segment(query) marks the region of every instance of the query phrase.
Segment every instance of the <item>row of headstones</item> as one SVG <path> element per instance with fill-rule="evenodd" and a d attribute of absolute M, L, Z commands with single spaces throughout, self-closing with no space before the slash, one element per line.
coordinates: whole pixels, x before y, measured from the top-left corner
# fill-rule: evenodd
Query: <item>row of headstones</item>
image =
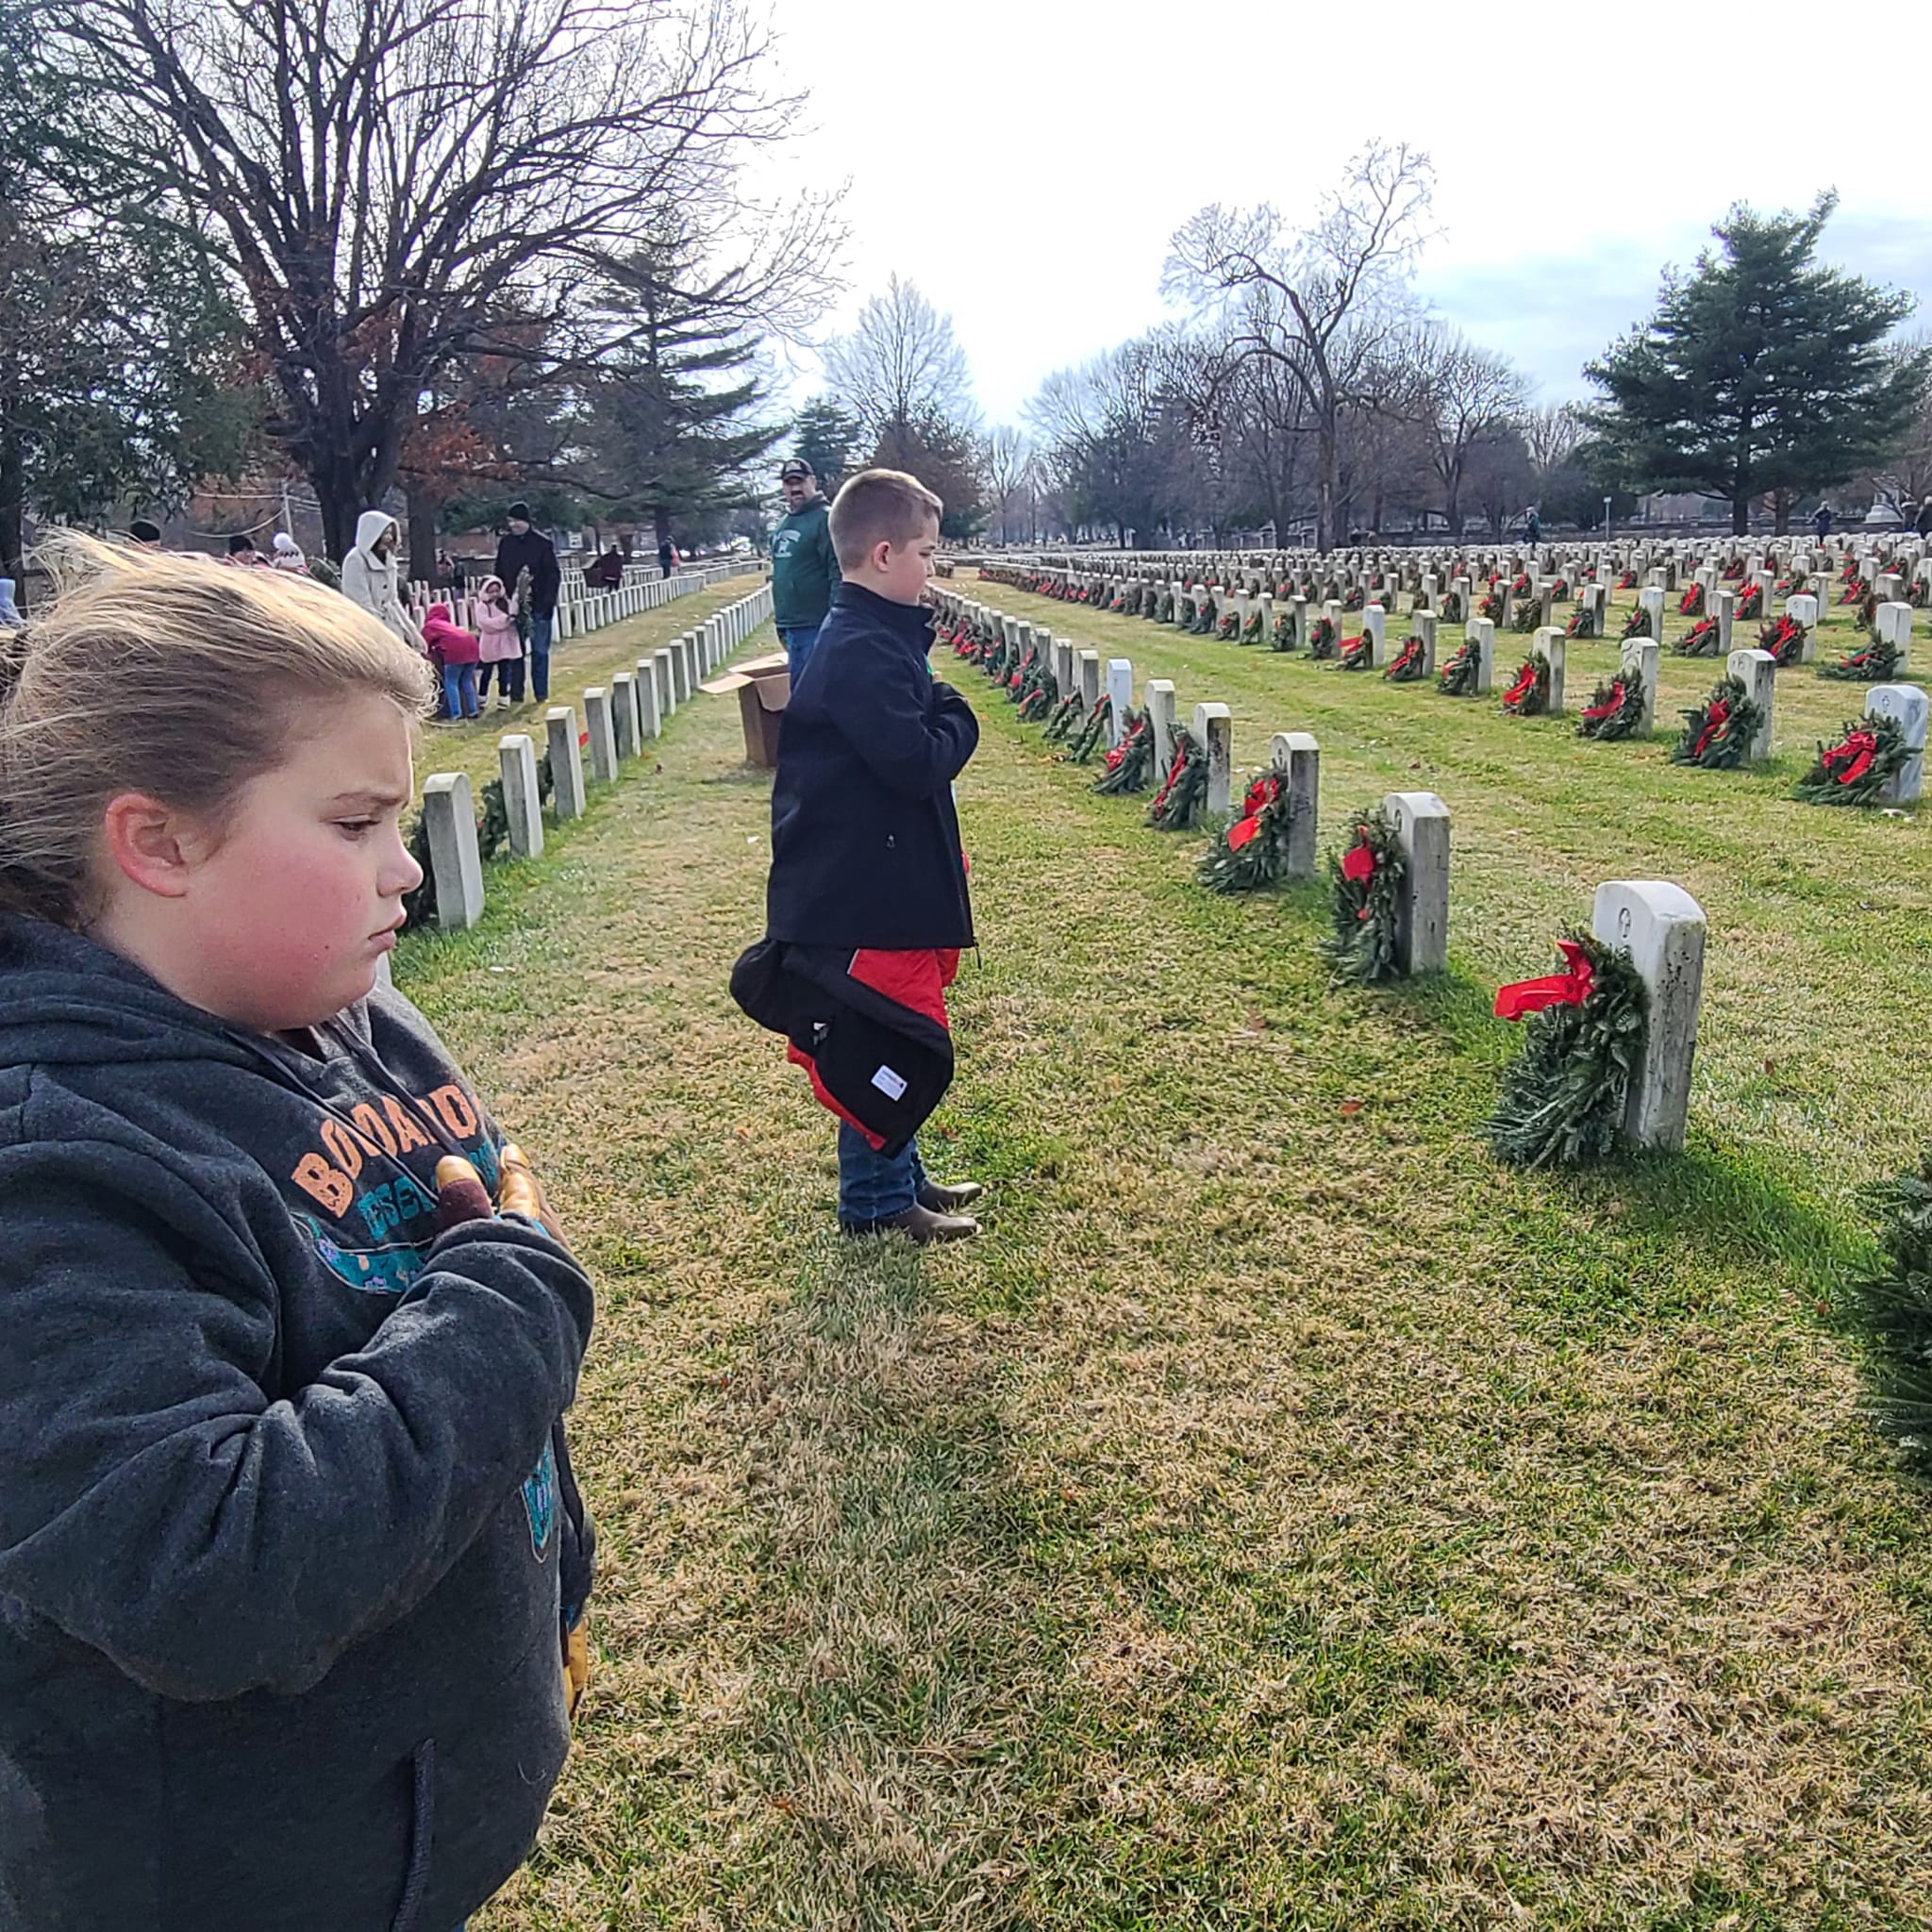
<path fill-rule="evenodd" d="M 556 641 L 562 641 L 654 610 L 677 598 L 698 591 L 743 572 L 743 566 L 735 563 L 683 570 L 669 579 L 637 567 L 627 568 L 625 579 L 614 589 L 590 588 L 579 572 L 565 572 L 560 585 L 556 618 Z M 475 630 L 473 595 L 453 600 L 422 580 L 410 580 L 408 595 L 411 615 L 419 622 L 432 602 L 453 602 L 453 620 L 462 628 Z"/>
<path fill-rule="evenodd" d="M 1376 559 L 1282 558 L 1268 576 L 1246 565 L 1223 567 L 1184 552 L 1177 573 L 1138 557 L 1104 573 L 1044 558 L 1031 563 L 1006 558 L 984 567 L 982 575 L 999 582 L 1045 577 L 1057 596 L 1128 608 L 1151 616 L 1159 594 L 1166 591 L 1178 619 L 1183 593 L 1192 602 L 1209 595 L 1219 610 L 1229 596 L 1249 600 L 1266 595 L 1285 581 L 1300 578 L 1313 602 L 1320 598 L 1375 600 L 1393 611 L 1402 593 L 1410 595 L 1412 611 L 1441 610 L 1443 587 L 1453 588 L 1465 612 L 1472 584 L 1497 575 L 1507 620 L 1519 575 L 1541 600 L 1539 622 L 1548 624 L 1558 582 L 1586 604 L 1590 635 L 1601 635 L 1604 608 L 1619 576 L 1630 571 L 1669 596 L 1695 582 L 1703 587 L 1705 609 L 1716 612 L 1721 594 L 1742 595 L 1724 575 L 1723 558 L 1661 558 L 1637 545 L 1620 558 L 1609 554 L 1568 558 L 1495 556 L 1472 565 L 1466 554 L 1438 559 L 1426 554 L 1407 557 L 1386 568 Z M 1779 580 L 1804 585 L 1823 611 L 1829 607 L 1839 581 L 1829 558 L 1796 550 L 1781 560 L 1756 554 L 1740 558 L 1746 575 L 1736 582 L 1757 587 L 1761 614 L 1771 616 Z M 1857 558 L 1859 580 L 1880 605 L 1932 601 L 1932 558 L 1908 555 L 1887 561 L 1870 551 Z"/>
<path fill-rule="evenodd" d="M 1916 685 L 1895 681 L 1867 691 L 1866 714 L 1897 722 L 1912 757 L 1881 793 L 1885 805 L 1908 805 L 1920 797 L 1928 724 L 1928 696 Z M 1728 675 L 1741 682 L 1762 719 L 1744 755 L 1747 764 L 1771 757 L 1776 658 L 1757 647 L 1731 648 L 1736 593 L 1726 590 L 1717 592 L 1719 639 Z M 1649 617 L 1650 637 L 1625 645 L 1619 675 L 1641 681 L 1643 695 L 1640 735 L 1655 730 L 1665 590 L 1654 584 L 1640 591 L 1640 604 Z M 1530 659 L 1547 668 L 1548 698 L 1544 715 L 1558 716 L 1564 711 L 1568 635 L 1563 627 L 1542 624 L 1530 641 Z M 1892 601 L 1877 607 L 1877 637 L 1897 650 L 1899 675 L 1907 669 L 1914 609 L 1907 602 Z M 1471 616 L 1464 634 L 1478 646 L 1475 694 L 1486 695 L 1493 690 L 1497 620 Z M 1373 603 L 1361 612 L 1362 633 L 1370 639 L 1371 666 L 1384 669 L 1390 660 L 1387 612 Z M 1816 594 L 1790 594 L 1784 608 L 1806 631 L 1803 659 L 1814 659 L 1820 607 Z M 1437 617 L 1425 608 L 1412 618 L 1422 643 L 1424 680 L 1436 675 Z M 1297 595 L 1286 601 L 1291 648 L 1305 648 L 1308 640 L 1307 599 Z M 1174 622 L 1185 622 L 1184 598 L 1227 596 L 1220 587 L 1197 587 L 1186 591 L 1176 583 Z M 1262 591 L 1257 601 L 1264 637 L 1273 637 L 1274 598 Z M 1246 592 L 1233 592 L 1233 611 L 1243 626 L 1253 612 Z M 1341 602 L 1329 601 L 1324 611 L 1339 637 L 1344 615 Z M 1459 578 L 1455 588 L 1467 603 L 1468 580 Z M 1549 586 L 1544 585 L 1542 616 L 1549 615 Z M 1597 635 L 1601 629 L 1601 601 L 1597 602 Z M 1506 623 L 1509 593 L 1503 590 Z"/>
<path fill-rule="evenodd" d="M 1733 557 L 1743 566 L 1743 582 L 1763 582 L 1766 611 L 1777 577 L 1824 575 L 1855 560 L 1860 581 L 1883 601 L 1902 599 L 1932 584 L 1932 553 L 1915 536 L 1900 541 L 1774 539 L 1761 545 L 1672 544 L 1635 539 L 1580 544 L 1491 548 L 1457 546 L 1386 552 L 1374 549 L 1324 554 L 1304 549 L 1268 553 L 1135 552 L 1110 556 L 1102 569 L 1091 556 L 1006 554 L 982 568 L 1028 568 L 1088 583 L 1112 581 L 1153 583 L 1213 581 L 1254 592 L 1292 574 L 1333 587 L 1330 595 L 1355 590 L 1380 596 L 1392 608 L 1396 591 L 1418 592 L 1428 576 L 1442 585 L 1458 574 L 1475 577 L 1529 575 L 1533 585 L 1558 577 L 1573 585 L 1593 578 L 1607 590 L 1627 570 L 1674 592 L 1703 575 L 1707 587 L 1717 584 Z"/>
<path fill-rule="evenodd" d="M 545 731 L 555 815 L 560 822 L 582 816 L 587 801 L 585 749 L 591 783 L 615 783 L 624 766 L 660 734 L 671 716 L 774 610 L 769 582 L 608 680 L 585 690 L 582 740 L 575 707 L 561 704 L 545 709 Z M 465 773 L 441 773 L 425 779 L 423 802 L 439 927 L 447 932 L 476 924 L 484 909 L 484 882 L 472 790 Z M 509 733 L 499 740 L 500 773 L 512 856 L 530 858 L 543 850 L 543 824 L 536 746 L 527 733 Z"/>
<path fill-rule="evenodd" d="M 1651 1014 L 1644 1048 L 1627 1088 L 1625 1129 L 1636 1144 L 1675 1149 L 1684 1144 L 1702 978 L 1706 919 L 1696 902 L 1679 887 L 1664 880 L 1607 882 L 1596 891 L 1591 926 L 1602 942 L 1626 948 L 1650 994 Z M 1449 951 L 1450 808 L 1434 791 L 1397 791 L 1381 800 L 1406 863 L 1396 903 L 1397 970 L 1407 977 L 1445 970 Z M 936 601 L 944 618 L 991 626 L 1019 650 L 1046 648 L 1060 691 L 1079 690 L 1088 710 L 1108 698 L 1108 741 L 1119 743 L 1133 696 L 1133 666 L 1127 658 L 1109 658 L 1103 671 L 1099 655 L 958 593 L 940 591 Z M 1317 870 L 1321 749 L 1313 733 L 1291 730 L 1272 737 L 1269 764 L 1291 796 L 1288 877 L 1311 878 Z M 1232 814 L 1234 768 L 1230 713 L 1224 703 L 1204 703 L 1194 707 L 1191 731 L 1208 756 L 1208 813 L 1224 819 Z M 1172 680 L 1148 679 L 1141 693 L 1157 743 L 1157 769 L 1165 771 L 1173 757 L 1177 699 Z"/>

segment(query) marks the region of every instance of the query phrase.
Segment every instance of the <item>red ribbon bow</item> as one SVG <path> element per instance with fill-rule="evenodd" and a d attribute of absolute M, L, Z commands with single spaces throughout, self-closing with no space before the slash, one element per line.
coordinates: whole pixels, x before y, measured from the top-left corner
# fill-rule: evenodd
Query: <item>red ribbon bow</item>
<path fill-rule="evenodd" d="M 1230 827 L 1227 836 L 1227 845 L 1230 852 L 1238 852 L 1257 834 L 1259 827 L 1259 812 L 1279 796 L 1280 779 L 1271 775 L 1257 780 L 1250 786 L 1244 797 L 1241 818 Z"/>
<path fill-rule="evenodd" d="M 1374 856 L 1372 848 L 1367 842 L 1357 842 L 1343 855 L 1341 868 L 1344 879 L 1357 883 L 1365 883 L 1373 878 L 1375 869 Z M 1368 917 L 1368 908 L 1365 904 L 1357 912 L 1357 921 L 1365 921 Z"/>
<path fill-rule="evenodd" d="M 1557 945 L 1568 963 L 1568 971 L 1499 988 L 1494 1004 L 1494 1016 L 1511 1021 L 1556 1005 L 1581 1005 L 1593 988 L 1593 970 L 1584 947 L 1576 941 L 1559 941 Z"/>
<path fill-rule="evenodd" d="M 1729 717 L 1728 701 L 1717 699 L 1707 711 L 1705 727 L 1693 749 L 1693 757 L 1700 757 Z"/>
<path fill-rule="evenodd" d="M 1518 702 L 1528 694 L 1535 685 L 1537 676 L 1536 667 L 1532 664 L 1524 664 L 1516 682 L 1505 696 L 1505 705 Z"/>
<path fill-rule="evenodd" d="M 1620 679 L 1612 682 L 1610 697 L 1603 704 L 1587 708 L 1582 714 L 1585 721 L 1597 722 L 1613 717 L 1624 702 L 1625 691 L 1624 683 Z"/>
<path fill-rule="evenodd" d="M 1855 782 L 1868 772 L 1873 764 L 1877 743 L 1875 733 L 1862 728 L 1850 733 L 1842 743 L 1822 753 L 1822 761 L 1827 771 L 1833 773 L 1838 783 L 1843 785 Z M 1842 771 L 1834 770 L 1840 762 L 1847 767 Z"/>

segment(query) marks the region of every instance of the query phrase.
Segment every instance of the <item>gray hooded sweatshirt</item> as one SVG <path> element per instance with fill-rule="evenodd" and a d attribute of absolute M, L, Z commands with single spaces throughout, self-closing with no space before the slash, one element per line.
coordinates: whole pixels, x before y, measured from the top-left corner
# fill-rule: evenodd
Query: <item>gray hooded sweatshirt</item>
<path fill-rule="evenodd" d="M 559 1635 L 588 1594 L 591 1536 L 571 1483 L 561 1427 L 591 1323 L 591 1286 L 573 1258 L 534 1224 L 504 1217 L 437 1231 L 433 1168 L 444 1152 L 463 1152 L 492 1180 L 500 1137 L 427 1024 L 401 996 L 383 989 L 316 1034 L 312 1054 L 225 1025 L 91 941 L 34 920 L 0 916 L 0 1932 L 447 1932 L 500 1886 L 529 1851 L 568 1746 Z"/>

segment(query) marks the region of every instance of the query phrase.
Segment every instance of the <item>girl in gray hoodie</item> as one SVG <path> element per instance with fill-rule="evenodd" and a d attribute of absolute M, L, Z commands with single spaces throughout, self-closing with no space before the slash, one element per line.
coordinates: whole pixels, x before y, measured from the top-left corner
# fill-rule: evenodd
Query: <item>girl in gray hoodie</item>
<path fill-rule="evenodd" d="M 561 1430 L 591 1324 L 591 1291 L 529 1171 L 430 1026 L 379 974 L 420 871 L 399 834 L 429 669 L 395 634 L 312 582 L 71 541 L 56 564 L 64 587 L 39 624 L 0 638 L 0 1932 L 451 1932 L 527 1855 L 567 1750 L 570 1711 L 583 1680 L 591 1542 Z"/>

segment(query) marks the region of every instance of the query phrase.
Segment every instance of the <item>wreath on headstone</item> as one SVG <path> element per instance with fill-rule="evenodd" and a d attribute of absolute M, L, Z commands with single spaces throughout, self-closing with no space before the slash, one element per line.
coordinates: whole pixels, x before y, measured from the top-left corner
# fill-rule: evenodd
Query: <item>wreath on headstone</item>
<path fill-rule="evenodd" d="M 1239 612 L 1230 610 L 1222 616 L 1217 625 L 1216 636 L 1222 642 L 1238 641 L 1241 625 Z"/>
<path fill-rule="evenodd" d="M 1048 720 L 1058 707 L 1058 697 L 1057 679 L 1050 668 L 1042 667 L 1032 682 L 1031 688 L 1023 694 L 1018 714 L 1023 722 L 1035 723 Z"/>
<path fill-rule="evenodd" d="M 1158 595 L 1153 611 L 1154 621 L 1162 624 L 1173 623 L 1175 613 L 1175 599 L 1172 591 L 1162 591 Z"/>
<path fill-rule="evenodd" d="M 1534 653 L 1521 667 L 1514 682 L 1502 697 L 1503 708 L 1513 716 L 1525 717 L 1544 715 L 1548 708 L 1551 676 L 1550 660 L 1541 653 Z"/>
<path fill-rule="evenodd" d="M 1153 767 L 1156 750 L 1151 717 L 1147 711 L 1129 708 L 1124 715 L 1124 734 L 1119 744 L 1105 753 L 1104 769 L 1091 787 L 1098 794 L 1116 795 L 1145 791 Z"/>
<path fill-rule="evenodd" d="M 1197 881 L 1216 893 L 1230 894 L 1261 890 L 1287 875 L 1294 805 L 1284 774 L 1271 771 L 1257 778 L 1246 790 L 1240 816 L 1226 827 L 1202 858 L 1197 869 Z"/>
<path fill-rule="evenodd" d="M 1425 649 L 1423 638 L 1418 634 L 1412 634 L 1406 639 L 1398 654 L 1383 669 L 1384 681 L 1402 683 L 1420 681 L 1426 675 Z"/>
<path fill-rule="evenodd" d="M 1437 676 L 1438 691 L 1452 696 L 1468 696 L 1475 694 L 1480 673 L 1481 651 L 1478 641 L 1471 637 L 1464 641 L 1452 658 L 1439 669 Z"/>
<path fill-rule="evenodd" d="M 1003 681 L 1008 702 L 1017 705 L 1022 702 L 1031 686 L 1041 655 L 1035 647 L 1028 646 L 1019 659 L 1018 665 L 1008 673 Z"/>
<path fill-rule="evenodd" d="M 1773 622 L 1767 622 L 1759 628 L 1758 646 L 1772 655 L 1777 668 L 1786 668 L 1800 661 L 1807 636 L 1807 628 L 1787 612 Z"/>
<path fill-rule="evenodd" d="M 1755 620 L 1763 618 L 1763 587 L 1760 582 L 1755 581 L 1739 593 L 1734 614 L 1738 620 Z"/>
<path fill-rule="evenodd" d="M 1341 601 L 1344 611 L 1353 613 L 1364 609 L 1366 603 L 1366 592 L 1360 585 L 1350 587 Z"/>
<path fill-rule="evenodd" d="M 1499 1161 L 1528 1169 L 1583 1164 L 1612 1153 L 1620 1138 L 1629 1080 L 1642 1047 L 1648 1009 L 1647 992 L 1625 950 L 1610 948 L 1588 933 L 1573 932 L 1557 942 L 1566 963 L 1562 973 L 1503 987 L 1497 994 L 1493 1012 L 1504 1020 L 1526 1019 L 1523 1048 L 1504 1074 L 1496 1106 L 1487 1124 L 1492 1150 Z"/>
<path fill-rule="evenodd" d="M 1817 758 L 1792 794 L 1798 801 L 1821 805 L 1869 808 L 1877 805 L 1884 787 L 1907 765 L 1913 754 L 1897 721 L 1868 714 L 1855 723 L 1846 724 L 1840 740 L 1828 747 L 1820 741 Z"/>
<path fill-rule="evenodd" d="M 1312 660 L 1323 661 L 1333 659 L 1337 654 L 1339 646 L 1338 631 L 1334 621 L 1324 614 L 1312 622 L 1309 633 L 1309 653 Z"/>
<path fill-rule="evenodd" d="M 1594 633 L 1590 608 L 1587 603 L 1579 603 L 1565 625 L 1565 639 L 1591 639 Z"/>
<path fill-rule="evenodd" d="M 1197 602 L 1195 622 L 1190 627 L 1191 635 L 1209 636 L 1214 633 L 1218 620 L 1217 607 L 1211 597 L 1204 597 Z"/>
<path fill-rule="evenodd" d="M 1638 639 L 1648 639 L 1651 635 L 1651 623 L 1648 608 L 1640 603 L 1632 611 L 1624 625 L 1621 634 L 1621 641 L 1628 641 Z"/>
<path fill-rule="evenodd" d="M 1166 831 L 1185 831 L 1194 827 L 1205 807 L 1208 775 L 1207 748 L 1183 725 L 1176 730 L 1174 748 L 1167 774 L 1148 809 L 1147 824 L 1155 828 Z"/>
<path fill-rule="evenodd" d="M 1265 629 L 1263 614 L 1258 605 L 1250 614 L 1241 631 L 1240 641 L 1243 644 L 1264 641 Z"/>
<path fill-rule="evenodd" d="M 1044 742 L 1054 743 L 1065 741 L 1081 721 L 1085 710 L 1081 692 L 1075 688 L 1057 702 L 1047 718 L 1042 734 Z"/>
<path fill-rule="evenodd" d="M 1356 815 L 1348 846 L 1330 853 L 1327 859 L 1332 899 L 1332 930 L 1321 945 L 1338 978 L 1367 984 L 1395 976 L 1398 959 L 1396 939 L 1399 896 L 1407 867 L 1392 820 L 1377 806 Z"/>
<path fill-rule="evenodd" d="M 1622 670 L 1611 679 L 1597 686 L 1591 703 L 1582 710 L 1577 726 L 1578 736 L 1600 741 L 1618 741 L 1633 736 L 1641 726 L 1644 707 L 1644 691 L 1642 676 L 1634 670 Z"/>
<path fill-rule="evenodd" d="M 1290 611 L 1284 611 L 1276 616 L 1272 642 L 1275 652 L 1290 652 L 1295 648 L 1293 614 Z"/>
<path fill-rule="evenodd" d="M 1818 675 L 1825 679 L 1846 681 L 1884 682 L 1890 680 L 1898 669 L 1900 655 L 1898 648 L 1890 642 L 1875 641 L 1855 653 L 1840 657 L 1834 662 L 1819 662 Z"/>
<path fill-rule="evenodd" d="M 1504 593 L 1502 590 L 1493 586 L 1483 597 L 1478 608 L 1478 614 L 1493 623 L 1502 621 L 1504 606 Z"/>
<path fill-rule="evenodd" d="M 1721 638 L 1719 623 L 1715 617 L 1707 617 L 1699 620 L 1672 648 L 1674 656 L 1713 658 L 1718 654 Z"/>
<path fill-rule="evenodd" d="M 1442 592 L 1441 600 L 1440 620 L 1445 624 L 1459 624 L 1467 622 L 1463 597 L 1452 589 Z"/>
<path fill-rule="evenodd" d="M 1721 573 L 1721 580 L 1726 583 L 1741 581 L 1745 572 L 1745 565 L 1742 558 L 1734 556 L 1724 566 Z"/>
<path fill-rule="evenodd" d="M 1357 672 L 1371 668 L 1373 652 L 1373 639 L 1366 632 L 1356 637 L 1342 641 L 1340 647 L 1340 668 L 1345 672 Z"/>
<path fill-rule="evenodd" d="M 1679 616 L 1699 617 L 1705 615 L 1705 591 L 1701 581 L 1693 581 L 1681 597 L 1677 608 Z"/>
<path fill-rule="evenodd" d="M 1866 1377 L 1874 1398 L 1867 1410 L 1875 1425 L 1921 1468 L 1932 1459 L 1932 1148 L 1927 1148 L 1918 1171 L 1862 1190 L 1863 1197 L 1879 1218 L 1876 1263 L 1858 1270 L 1844 1285 L 1843 1310 L 1863 1335 Z"/>
<path fill-rule="evenodd" d="M 1638 577 L 1634 569 L 1624 569 L 1617 578 L 1615 587 L 1620 590 L 1637 589 Z"/>
<path fill-rule="evenodd" d="M 1108 694 L 1104 693 L 1088 712 L 1078 728 L 1068 736 L 1066 758 L 1069 761 L 1083 764 L 1090 762 L 1102 744 L 1111 708 L 1111 702 Z"/>
<path fill-rule="evenodd" d="M 1682 711 L 1687 726 L 1670 755 L 1671 762 L 1705 769 L 1730 769 L 1739 765 L 1762 720 L 1762 711 L 1748 696 L 1742 681 L 1725 676 L 1700 706 Z"/>

